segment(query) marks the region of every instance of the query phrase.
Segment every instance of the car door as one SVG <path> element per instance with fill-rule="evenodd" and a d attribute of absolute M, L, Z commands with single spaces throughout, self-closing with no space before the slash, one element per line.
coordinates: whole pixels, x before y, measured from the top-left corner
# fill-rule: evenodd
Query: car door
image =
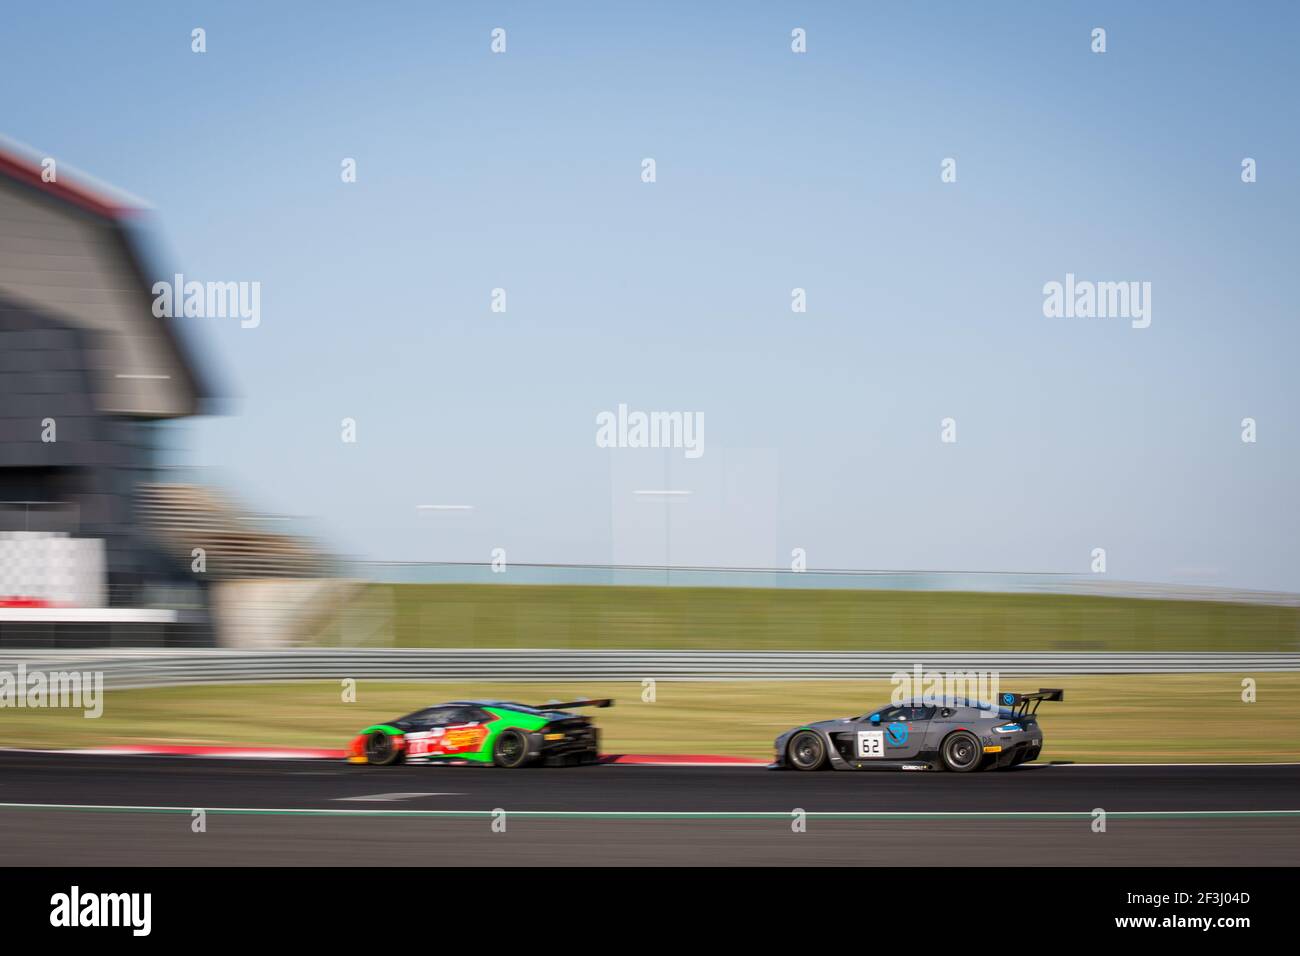
<path fill-rule="evenodd" d="M 443 755 L 442 739 L 445 733 L 446 728 L 455 718 L 460 708 L 445 706 L 437 706 L 415 713 L 404 719 L 403 723 L 408 725 L 405 731 L 406 753 L 408 758 L 425 758 Z"/>
<path fill-rule="evenodd" d="M 923 750 L 935 708 L 904 704 L 888 706 L 869 716 L 870 728 L 865 728 L 879 733 L 879 745 L 883 751 L 881 757 L 886 760 L 901 760 L 914 758 Z M 869 746 L 875 747 L 875 740 L 869 738 L 867 742 Z"/>
<path fill-rule="evenodd" d="M 442 756 L 461 756 L 478 752 L 482 747 L 489 732 L 485 722 L 493 716 L 475 707 L 465 705 L 444 716 L 444 721 L 436 737 L 437 753 Z"/>

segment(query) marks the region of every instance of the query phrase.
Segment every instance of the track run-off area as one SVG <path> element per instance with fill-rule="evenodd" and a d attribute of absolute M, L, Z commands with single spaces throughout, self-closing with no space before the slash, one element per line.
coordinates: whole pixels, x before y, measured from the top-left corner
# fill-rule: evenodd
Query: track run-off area
<path fill-rule="evenodd" d="M 508 771 L 469 766 L 369 768 L 332 761 L 0 752 L 0 839 L 14 864 L 104 865 L 445 864 L 669 864 L 824 863 L 902 865 L 944 861 L 984 864 L 1294 864 L 1300 857 L 1300 764 L 1109 765 L 1046 764 L 964 775 L 926 772 L 785 772 L 750 766 L 605 765 Z"/>

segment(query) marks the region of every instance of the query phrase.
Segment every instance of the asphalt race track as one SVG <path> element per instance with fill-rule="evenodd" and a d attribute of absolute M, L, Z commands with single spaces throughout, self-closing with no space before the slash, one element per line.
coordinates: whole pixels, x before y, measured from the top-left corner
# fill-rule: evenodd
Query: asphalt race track
<path fill-rule="evenodd" d="M 1126 766 L 1044 765 L 970 775 L 883 772 L 802 774 L 747 767 L 603 766 L 512 771 L 473 767 L 356 767 L 328 761 L 249 760 L 14 753 L 0 753 L 0 843 L 11 865 L 540 864 L 909 864 L 1294 865 L 1300 858 L 1300 765 L 1214 766 Z M 1094 809 L 1106 810 L 1106 832 L 1094 832 Z M 793 830 L 796 809 L 807 812 L 805 831 Z M 194 832 L 195 809 L 204 809 L 206 830 Z"/>

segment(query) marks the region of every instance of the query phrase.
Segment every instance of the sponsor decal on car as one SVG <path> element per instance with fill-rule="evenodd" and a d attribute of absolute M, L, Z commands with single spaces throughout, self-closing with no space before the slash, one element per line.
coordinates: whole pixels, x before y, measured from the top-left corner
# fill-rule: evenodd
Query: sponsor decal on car
<path fill-rule="evenodd" d="M 457 727 L 439 728 L 430 731 L 407 734 L 407 754 L 411 757 L 444 755 L 478 751 L 488 732 L 485 726 L 476 724 Z"/>

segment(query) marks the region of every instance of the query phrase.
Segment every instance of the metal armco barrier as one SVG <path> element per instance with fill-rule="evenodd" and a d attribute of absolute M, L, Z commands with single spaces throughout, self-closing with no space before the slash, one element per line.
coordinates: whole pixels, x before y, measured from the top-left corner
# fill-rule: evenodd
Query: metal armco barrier
<path fill-rule="evenodd" d="M 509 649 L 304 649 L 268 651 L 119 649 L 115 650 L 13 650 L 0 653 L 0 670 L 59 670 L 102 671 L 108 688 L 283 681 L 360 679 L 426 681 L 501 681 L 720 680 L 880 679 L 918 666 L 929 671 L 996 671 L 1003 675 L 1136 674 L 1148 673 L 1244 673 L 1300 670 L 1300 653 L 1037 653 L 1029 652 L 945 653 L 760 651 Z"/>

